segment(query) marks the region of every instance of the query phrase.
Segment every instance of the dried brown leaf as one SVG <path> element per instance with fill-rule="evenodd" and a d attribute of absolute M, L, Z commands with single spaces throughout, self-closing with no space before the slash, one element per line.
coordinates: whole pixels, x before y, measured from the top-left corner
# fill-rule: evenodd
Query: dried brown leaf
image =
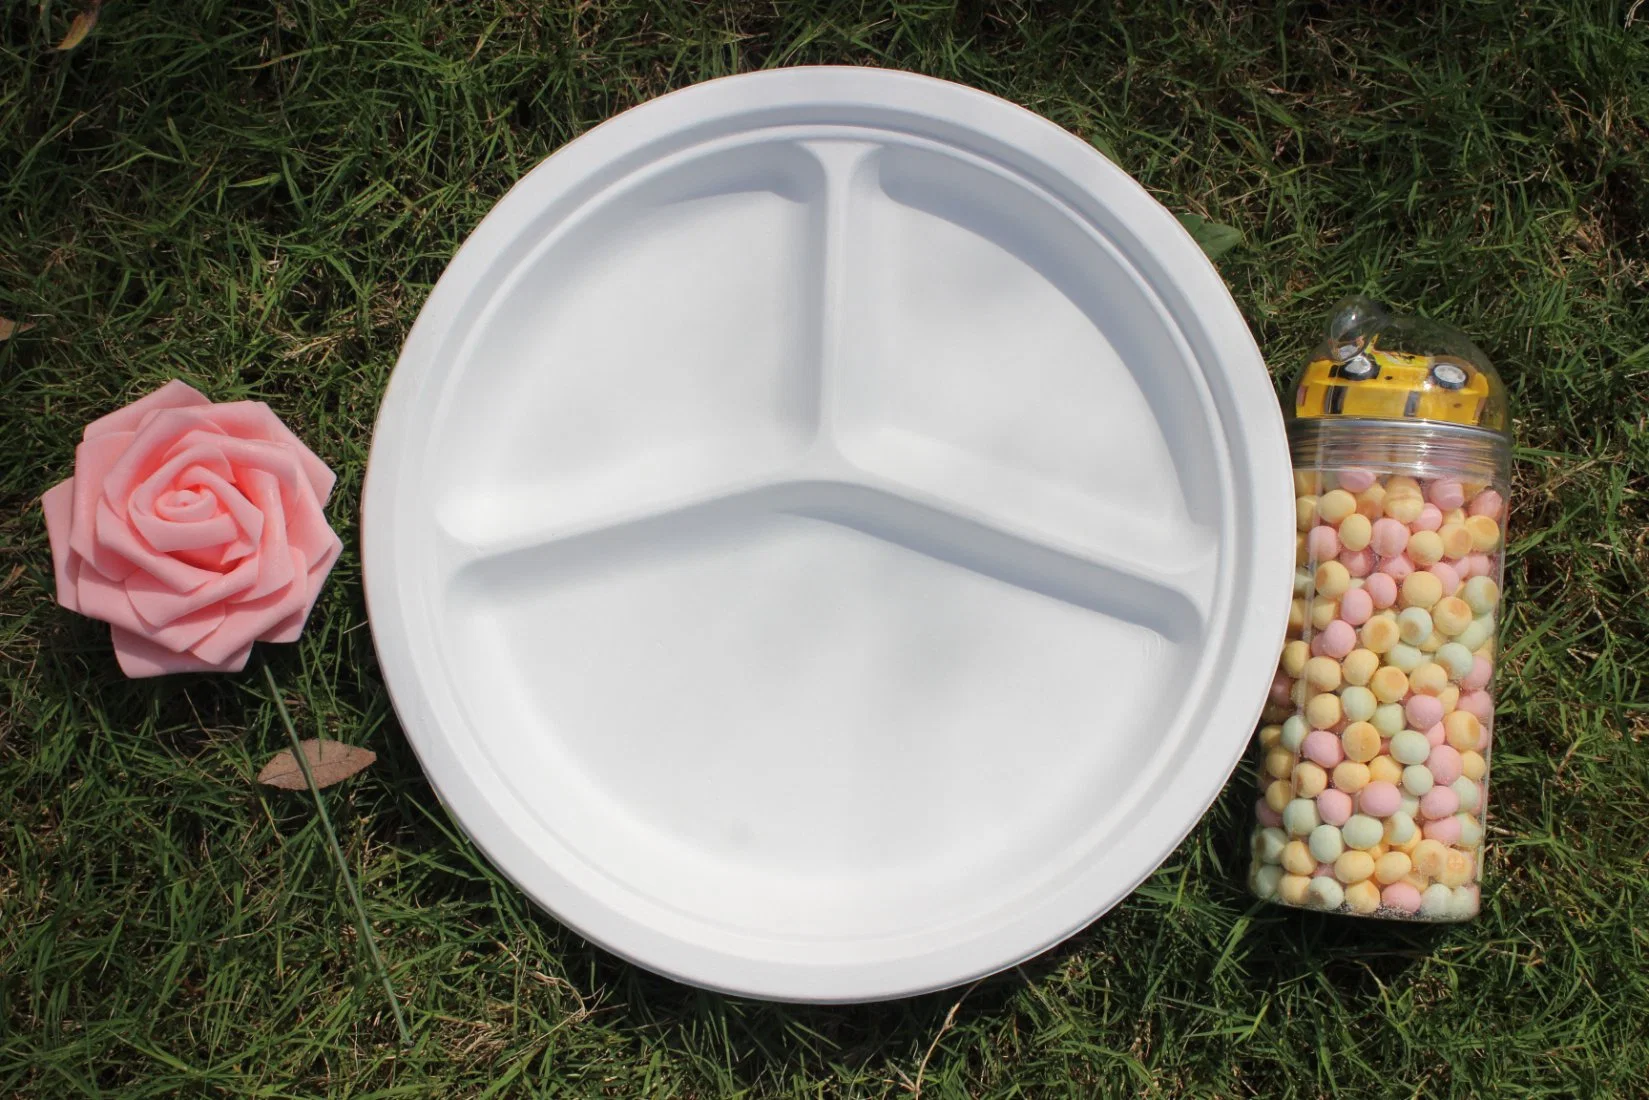
<path fill-rule="evenodd" d="M 348 778 L 372 764 L 377 756 L 371 750 L 331 740 L 306 739 L 300 743 L 319 788 L 325 788 Z M 258 774 L 257 782 L 285 790 L 302 790 L 306 784 L 300 764 L 291 750 L 284 750 L 270 759 Z"/>
<path fill-rule="evenodd" d="M 75 16 L 67 33 L 55 48 L 59 51 L 70 51 L 82 43 L 95 27 L 98 21 L 101 3 L 96 1 L 91 7 Z"/>
<path fill-rule="evenodd" d="M 6 341 L 14 335 L 35 327 L 32 322 L 16 322 L 0 316 L 0 342 Z"/>

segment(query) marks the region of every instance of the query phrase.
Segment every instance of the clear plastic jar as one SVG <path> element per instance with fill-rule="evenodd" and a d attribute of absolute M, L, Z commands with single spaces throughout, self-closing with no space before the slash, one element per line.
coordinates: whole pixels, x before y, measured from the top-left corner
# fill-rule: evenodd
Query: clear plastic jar
<path fill-rule="evenodd" d="M 1504 386 L 1483 353 L 1458 331 L 1430 322 L 1394 317 L 1368 298 L 1342 302 L 1329 321 L 1327 340 L 1299 375 L 1289 422 L 1297 505 L 1296 582 L 1288 634 L 1257 745 L 1259 786 L 1249 883 L 1256 895 L 1279 903 L 1363 916 L 1436 921 L 1466 920 L 1478 913 L 1494 711 L 1491 689 L 1500 606 L 1510 442 Z"/>

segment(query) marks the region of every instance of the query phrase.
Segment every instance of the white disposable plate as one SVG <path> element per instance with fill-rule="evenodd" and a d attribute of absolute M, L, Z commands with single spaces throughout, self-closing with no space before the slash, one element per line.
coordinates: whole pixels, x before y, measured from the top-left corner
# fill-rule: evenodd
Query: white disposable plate
<path fill-rule="evenodd" d="M 435 788 L 462 827 L 520 889 L 584 935 L 647 968 L 702 986 L 777 1000 L 860 1001 L 941 988 L 1011 965 L 1076 931 L 1122 898 L 1169 854 L 1221 789 L 1261 708 L 1284 629 L 1294 551 L 1282 422 L 1258 352 L 1219 277 L 1175 219 L 1094 149 L 1042 118 L 978 90 L 898 72 L 814 67 L 702 83 L 627 112 L 566 146 L 521 180 L 473 233 L 438 283 L 405 345 L 377 423 L 365 503 L 365 571 L 374 635 L 399 717 Z"/>

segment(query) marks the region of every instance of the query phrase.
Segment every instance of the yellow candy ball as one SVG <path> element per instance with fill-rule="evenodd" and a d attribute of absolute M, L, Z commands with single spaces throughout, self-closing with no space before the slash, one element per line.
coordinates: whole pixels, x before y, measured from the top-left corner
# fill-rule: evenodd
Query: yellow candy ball
<path fill-rule="evenodd" d="M 1460 690 L 1455 684 L 1451 684 L 1438 693 L 1437 698 L 1443 706 L 1446 715 L 1453 712 L 1457 707 Z"/>
<path fill-rule="evenodd" d="M 1465 526 L 1471 535 L 1474 549 L 1479 552 L 1487 552 L 1497 548 L 1501 539 L 1501 531 L 1499 525 L 1493 518 L 1486 516 L 1472 516 L 1467 519 Z"/>
<path fill-rule="evenodd" d="M 1437 879 L 1442 873 L 1450 850 L 1438 840 L 1428 838 L 1421 841 L 1416 847 L 1412 856 L 1414 868 L 1429 878 Z"/>
<path fill-rule="evenodd" d="M 1417 648 L 1423 653 L 1434 654 L 1444 645 L 1448 642 L 1447 637 L 1434 630 L 1432 634 L 1418 644 Z"/>
<path fill-rule="evenodd" d="M 1362 647 L 1376 654 L 1385 654 L 1399 642 L 1399 627 L 1394 617 L 1377 616 L 1368 620 L 1361 628 L 1360 635 Z M 1379 674 L 1377 672 L 1370 680 L 1370 687 Z"/>
<path fill-rule="evenodd" d="M 1271 749 L 1280 744 L 1282 729 L 1281 725 L 1266 725 L 1261 728 L 1258 735 L 1258 742 L 1262 751 Z"/>
<path fill-rule="evenodd" d="M 1354 793 L 1362 789 L 1370 780 L 1370 772 L 1368 766 L 1363 763 L 1347 760 L 1335 766 L 1332 775 L 1332 783 L 1335 788 L 1348 794 Z"/>
<path fill-rule="evenodd" d="M 1475 750 L 1461 751 L 1462 763 L 1462 774 L 1473 781 L 1481 780 L 1486 772 L 1487 764 L 1482 755 Z"/>
<path fill-rule="evenodd" d="M 1394 475 L 1386 479 L 1386 486 L 1388 493 L 1400 495 L 1420 496 L 1422 491 L 1418 481 L 1413 477 L 1406 475 Z"/>
<path fill-rule="evenodd" d="M 1340 722 L 1342 714 L 1341 700 L 1335 694 L 1323 693 L 1310 698 L 1306 705 L 1305 713 L 1309 725 L 1314 729 L 1329 729 Z"/>
<path fill-rule="evenodd" d="M 1279 813 L 1283 810 L 1294 797 L 1292 785 L 1287 779 L 1276 779 L 1267 785 L 1264 796 L 1265 803 L 1271 809 Z"/>
<path fill-rule="evenodd" d="M 1402 879 L 1412 871 L 1412 861 L 1407 854 L 1397 851 L 1389 851 L 1375 860 L 1374 877 L 1381 885 L 1388 885 Z"/>
<path fill-rule="evenodd" d="M 1416 571 L 1403 579 L 1400 591 L 1400 602 L 1405 607 L 1415 607 L 1429 609 L 1439 601 L 1442 595 L 1442 581 L 1430 572 Z"/>
<path fill-rule="evenodd" d="M 1334 875 L 1340 882 L 1349 884 L 1364 881 L 1373 874 L 1375 861 L 1367 852 L 1353 849 L 1345 852 L 1334 861 Z"/>
<path fill-rule="evenodd" d="M 1291 602 L 1288 623 L 1288 631 L 1290 635 L 1297 636 L 1302 633 L 1308 616 L 1306 601 L 1300 598 L 1294 598 Z"/>
<path fill-rule="evenodd" d="M 1345 682 L 1355 686 L 1367 686 L 1370 679 L 1379 666 L 1379 656 L 1371 650 L 1364 648 L 1356 648 L 1342 662 L 1342 675 Z"/>
<path fill-rule="evenodd" d="M 1436 696 L 1448 685 L 1448 672 L 1443 666 L 1435 662 L 1426 662 L 1408 674 L 1410 690 L 1416 693 Z"/>
<path fill-rule="evenodd" d="M 1450 746 L 1463 753 L 1467 751 L 1475 751 L 1480 741 L 1481 729 L 1480 720 L 1469 711 L 1457 710 L 1446 715 L 1443 721 L 1446 741 Z"/>
<path fill-rule="evenodd" d="M 1351 579 L 1347 568 L 1338 561 L 1327 561 L 1318 566 L 1314 576 L 1315 587 L 1318 595 L 1337 599 L 1341 595 L 1349 588 Z"/>
<path fill-rule="evenodd" d="M 1357 513 L 1372 522 L 1382 517 L 1383 513 L 1383 504 L 1386 494 L 1384 487 L 1377 482 L 1357 495 Z"/>
<path fill-rule="evenodd" d="M 1310 875 L 1315 868 L 1316 860 L 1310 853 L 1307 842 L 1296 839 L 1290 841 L 1285 845 L 1280 861 L 1285 870 L 1293 874 Z"/>
<path fill-rule="evenodd" d="M 1437 532 L 1444 555 L 1451 560 L 1457 560 L 1464 557 L 1472 551 L 1474 539 L 1464 522 L 1456 523 L 1445 523 Z"/>
<path fill-rule="evenodd" d="M 1301 761 L 1293 767 L 1291 776 L 1293 788 L 1296 796 L 1302 798 L 1314 798 L 1325 790 L 1328 784 L 1328 775 L 1322 767 L 1311 761 Z"/>
<path fill-rule="evenodd" d="M 1378 910 L 1381 899 L 1380 892 L 1372 881 L 1366 879 L 1346 886 L 1344 893 L 1345 903 L 1352 912 L 1361 915 L 1370 915 Z"/>
<path fill-rule="evenodd" d="M 1378 756 L 1368 761 L 1369 773 L 1371 782 L 1384 782 L 1396 785 L 1400 784 L 1404 767 L 1393 758 L 1388 756 Z"/>
<path fill-rule="evenodd" d="M 1320 631 L 1324 629 L 1338 617 L 1340 605 L 1337 599 L 1319 595 L 1313 599 L 1311 610 L 1311 620 L 1313 628 Z"/>
<path fill-rule="evenodd" d="M 1308 495 L 1296 497 L 1296 526 L 1299 531 L 1308 531 L 1315 525 L 1317 518 L 1317 500 L 1315 496 Z"/>
<path fill-rule="evenodd" d="M 1486 615 L 1494 612 L 1499 600 L 1499 588 L 1495 581 L 1487 576 L 1477 576 L 1470 579 L 1463 585 L 1461 594 L 1474 615 Z"/>
<path fill-rule="evenodd" d="M 1306 663 L 1309 659 L 1309 645 L 1302 640 L 1294 640 L 1286 643 L 1283 649 L 1279 666 L 1286 675 L 1297 678 L 1303 673 Z"/>
<path fill-rule="evenodd" d="M 1340 542 L 1345 549 L 1355 551 L 1363 550 L 1369 545 L 1372 534 L 1372 524 L 1368 518 L 1359 513 L 1353 513 L 1341 521 L 1338 529 Z"/>
<path fill-rule="evenodd" d="M 1279 747 L 1267 751 L 1264 758 L 1264 771 L 1274 779 L 1286 779 L 1290 777 L 1296 764 L 1296 759 L 1293 753 Z"/>
<path fill-rule="evenodd" d="M 1368 721 L 1350 723 L 1341 734 L 1342 747 L 1349 760 L 1360 763 L 1367 763 L 1379 755 L 1381 738 L 1375 727 Z"/>
<path fill-rule="evenodd" d="M 1452 637 L 1462 632 L 1473 621 L 1473 611 L 1464 600 L 1454 596 L 1439 599 L 1432 608 L 1433 621 L 1438 631 L 1445 635 Z"/>
<path fill-rule="evenodd" d="M 1423 530 L 1412 533 L 1408 541 L 1407 552 L 1410 559 L 1417 566 L 1424 567 L 1434 564 L 1442 559 L 1444 551 L 1443 543 L 1437 532 Z"/>
<path fill-rule="evenodd" d="M 1455 508 L 1447 511 L 1442 514 L 1442 523 L 1444 526 L 1454 523 L 1463 523 L 1468 516 L 1464 508 Z"/>
<path fill-rule="evenodd" d="M 1382 506 L 1384 515 L 1406 525 L 1412 524 L 1419 516 L 1423 508 L 1423 500 L 1418 496 L 1398 495 L 1388 491 Z"/>
<path fill-rule="evenodd" d="M 1284 874 L 1278 885 L 1278 897 L 1286 904 L 1293 906 L 1302 906 L 1306 904 L 1311 879 L 1305 873 Z"/>
<path fill-rule="evenodd" d="M 1340 687 L 1342 676 L 1341 664 L 1330 657 L 1319 656 L 1308 659 L 1305 670 L 1305 679 L 1310 686 L 1321 692 L 1332 692 Z"/>
<path fill-rule="evenodd" d="M 1298 531 L 1295 541 L 1295 566 L 1307 566 L 1310 556 L 1306 534 Z"/>
<path fill-rule="evenodd" d="M 1401 669 L 1387 665 L 1378 670 L 1370 680 L 1369 688 L 1381 703 L 1392 703 L 1402 701 L 1409 692 L 1409 678 Z"/>
<path fill-rule="evenodd" d="M 1473 879 L 1476 863 L 1468 853 L 1457 850 L 1450 850 L 1445 855 L 1440 873 L 1434 876 L 1439 882 L 1451 887 L 1462 886 Z"/>
<path fill-rule="evenodd" d="M 1320 496 L 1317 501 L 1317 516 L 1330 525 L 1336 525 L 1355 512 L 1357 503 L 1353 495 L 1344 489 L 1334 489 Z"/>
<path fill-rule="evenodd" d="M 1294 488 L 1297 495 L 1310 495 L 1314 496 L 1321 491 L 1322 480 L 1320 475 L 1317 471 L 1310 469 L 1293 471 L 1293 478 Z"/>

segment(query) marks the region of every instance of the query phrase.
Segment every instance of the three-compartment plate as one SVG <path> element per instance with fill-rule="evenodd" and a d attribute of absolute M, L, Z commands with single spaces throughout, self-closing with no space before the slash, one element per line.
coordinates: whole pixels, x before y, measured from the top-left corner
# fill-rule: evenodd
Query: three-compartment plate
<path fill-rule="evenodd" d="M 365 573 L 374 635 L 399 717 L 435 788 L 468 835 L 531 897 L 588 937 L 648 968 L 710 988 L 786 1000 L 865 1000 L 940 988 L 1016 963 L 1092 921 L 1159 865 L 1212 801 L 1239 755 L 1268 688 L 1290 596 L 1292 515 L 1282 423 L 1257 349 L 1217 274 L 1173 218 L 1120 170 L 1054 124 L 988 94 L 908 74 L 859 69 L 791 69 L 708 82 L 637 107 L 572 142 L 521 180 L 473 233 L 432 292 L 397 365 L 374 436 L 365 506 Z"/>

